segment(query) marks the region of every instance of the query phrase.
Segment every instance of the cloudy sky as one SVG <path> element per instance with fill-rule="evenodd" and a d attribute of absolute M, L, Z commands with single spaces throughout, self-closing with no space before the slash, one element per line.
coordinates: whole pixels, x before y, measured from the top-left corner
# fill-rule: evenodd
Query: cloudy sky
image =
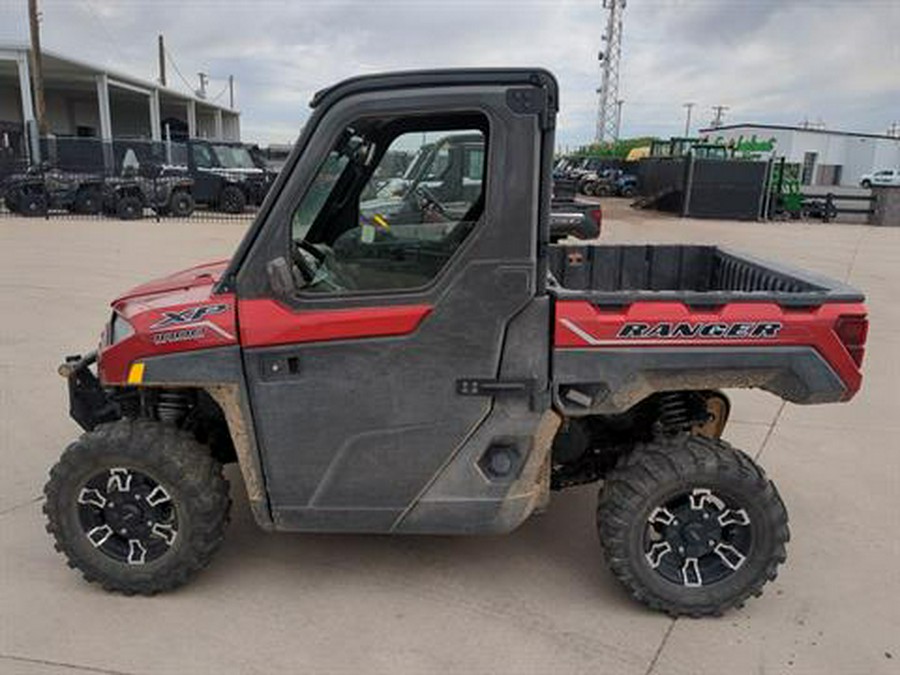
<path fill-rule="evenodd" d="M 560 79 L 562 108 L 558 135 L 559 145 L 577 145 L 592 139 L 599 77 L 597 58 L 605 23 L 600 0 L 40 0 L 44 47 L 150 79 L 156 78 L 156 34 L 162 32 L 179 71 L 195 87 L 198 70 L 211 74 L 210 96 L 222 93 L 229 73 L 235 76 L 244 140 L 267 143 L 292 141 L 307 114 L 307 102 L 314 91 L 348 75 L 396 69 L 455 66 L 539 65 L 551 69 Z M 708 124 L 715 104 L 729 105 L 726 122 L 798 124 L 801 120 L 824 121 L 829 128 L 884 133 L 892 122 L 900 122 L 900 0 L 629 0 L 625 15 L 620 97 L 624 99 L 623 135 L 677 135 L 683 131 L 685 101 L 695 101 L 694 122 Z M 0 41 L 27 42 L 27 0 L 0 0 Z M 169 86 L 187 88 L 169 65 Z"/>

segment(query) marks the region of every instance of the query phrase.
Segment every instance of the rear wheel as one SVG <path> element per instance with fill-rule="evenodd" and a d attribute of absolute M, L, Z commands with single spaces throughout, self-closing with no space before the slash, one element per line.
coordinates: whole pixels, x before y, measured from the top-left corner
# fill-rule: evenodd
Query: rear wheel
<path fill-rule="evenodd" d="M 174 589 L 208 564 L 223 539 L 230 504 L 227 481 L 223 478 L 221 465 L 212 458 L 207 448 L 196 441 L 190 433 L 157 422 L 128 420 L 100 426 L 70 445 L 52 471 L 45 487 L 47 528 L 56 540 L 56 548 L 67 556 L 70 566 L 80 569 L 85 579 L 102 585 L 108 591 L 148 594 Z"/>
<path fill-rule="evenodd" d="M 775 578 L 778 565 L 786 559 L 785 545 L 789 538 L 786 510 L 773 483 L 767 479 L 762 469 L 744 454 L 721 440 L 683 435 L 640 445 L 608 476 L 600 497 L 597 528 L 611 570 L 636 600 L 672 615 L 718 615 L 727 609 L 741 606 L 748 597 L 760 595 L 766 582 Z"/>
<path fill-rule="evenodd" d="M 76 213 L 92 215 L 100 213 L 102 205 L 102 196 L 99 190 L 93 189 L 82 189 L 77 193 L 74 204 L 74 210 Z"/>
<path fill-rule="evenodd" d="M 219 197 L 219 209 L 228 213 L 242 213 L 246 205 L 246 198 L 242 190 L 238 187 L 234 185 L 226 185 L 222 190 Z"/>
<path fill-rule="evenodd" d="M 116 213 L 119 218 L 125 220 L 135 220 L 143 217 L 143 204 L 141 199 L 134 195 L 125 195 L 118 198 L 116 205 Z"/>
<path fill-rule="evenodd" d="M 48 209 L 48 198 L 46 192 L 41 189 L 27 189 L 20 192 L 17 202 L 17 209 L 23 216 L 30 217 L 41 217 L 46 216 Z"/>
<path fill-rule="evenodd" d="M 867 189 L 871 188 L 871 181 L 867 179 L 866 179 L 861 182 L 861 187 Z"/>

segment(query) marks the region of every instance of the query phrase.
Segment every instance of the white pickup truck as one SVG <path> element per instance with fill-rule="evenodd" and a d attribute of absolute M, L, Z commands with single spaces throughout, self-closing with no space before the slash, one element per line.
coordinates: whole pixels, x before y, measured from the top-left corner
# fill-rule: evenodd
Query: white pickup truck
<path fill-rule="evenodd" d="M 860 186 L 864 188 L 869 188 L 874 185 L 883 186 L 900 186 L 900 169 L 884 169 L 868 174 L 861 175 Z"/>

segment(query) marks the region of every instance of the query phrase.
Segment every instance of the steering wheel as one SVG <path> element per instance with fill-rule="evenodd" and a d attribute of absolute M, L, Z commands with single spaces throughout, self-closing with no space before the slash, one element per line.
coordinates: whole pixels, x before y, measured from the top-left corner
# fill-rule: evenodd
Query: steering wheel
<path fill-rule="evenodd" d="M 297 246 L 312 255 L 320 264 L 324 262 L 326 258 L 325 254 L 312 244 L 303 239 L 295 241 Z"/>
<path fill-rule="evenodd" d="M 446 219 L 451 219 L 449 214 L 439 200 L 435 196 L 431 190 L 425 185 L 420 183 L 414 188 L 414 192 L 419 199 L 423 208 L 430 208 Z"/>

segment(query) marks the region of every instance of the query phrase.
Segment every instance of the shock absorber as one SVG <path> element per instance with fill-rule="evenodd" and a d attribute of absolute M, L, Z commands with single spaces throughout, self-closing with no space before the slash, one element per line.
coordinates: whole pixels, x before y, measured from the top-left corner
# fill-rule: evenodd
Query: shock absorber
<path fill-rule="evenodd" d="M 158 392 L 156 406 L 157 416 L 160 421 L 171 423 L 178 426 L 183 420 L 189 411 L 190 402 L 188 396 L 183 392 L 175 390 L 163 390 Z"/>
<path fill-rule="evenodd" d="M 658 414 L 657 421 L 663 433 L 676 433 L 690 428 L 696 422 L 693 418 L 690 402 L 688 395 L 683 392 L 670 392 L 660 394 L 658 398 Z"/>

